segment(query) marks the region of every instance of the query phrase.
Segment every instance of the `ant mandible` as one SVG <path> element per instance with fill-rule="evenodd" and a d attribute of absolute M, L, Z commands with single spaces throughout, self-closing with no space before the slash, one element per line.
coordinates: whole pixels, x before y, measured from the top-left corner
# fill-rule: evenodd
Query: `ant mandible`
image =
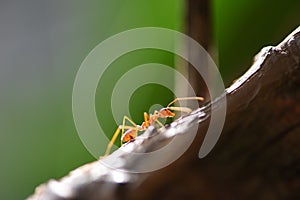
<path fill-rule="evenodd" d="M 154 125 L 155 122 L 161 126 L 161 127 L 165 126 L 157 119 L 161 118 L 162 119 L 175 117 L 175 113 L 171 112 L 171 110 L 174 111 L 179 111 L 187 113 L 189 113 L 193 110 L 187 107 L 176 107 L 170 106 L 173 104 L 178 101 L 187 100 L 195 100 L 202 101 L 205 99 L 202 97 L 183 97 L 181 98 L 177 98 L 170 102 L 165 108 L 161 108 L 159 111 L 155 110 L 154 113 L 149 115 L 148 113 L 144 112 L 144 123 L 143 121 L 141 125 L 138 125 L 132 121 L 129 117 L 125 116 L 123 117 L 123 121 L 122 125 L 119 125 L 114 134 L 108 145 L 104 156 L 105 156 L 109 155 L 110 151 L 120 132 L 121 130 L 121 145 L 123 142 L 127 142 L 137 137 L 138 131 L 145 131 L 150 125 Z M 133 126 L 127 126 L 126 124 L 126 119 L 131 125 Z"/>

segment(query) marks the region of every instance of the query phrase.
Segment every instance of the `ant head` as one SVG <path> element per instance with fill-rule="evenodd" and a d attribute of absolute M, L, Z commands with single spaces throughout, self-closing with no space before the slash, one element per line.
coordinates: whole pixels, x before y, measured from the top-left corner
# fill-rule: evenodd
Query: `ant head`
<path fill-rule="evenodd" d="M 168 109 L 167 108 L 163 108 L 161 109 L 160 109 L 158 113 L 159 115 L 159 117 L 164 118 L 170 117 L 174 117 L 176 115 Z"/>

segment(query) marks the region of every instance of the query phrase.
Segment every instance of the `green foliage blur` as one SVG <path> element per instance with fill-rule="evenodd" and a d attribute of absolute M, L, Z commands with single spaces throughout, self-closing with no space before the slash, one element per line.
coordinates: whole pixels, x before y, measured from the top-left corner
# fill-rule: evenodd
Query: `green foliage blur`
<path fill-rule="evenodd" d="M 52 178 L 59 178 L 65 175 L 71 170 L 83 164 L 95 160 L 82 144 L 76 131 L 72 116 L 72 89 L 77 70 L 85 57 L 96 45 L 110 36 L 128 29 L 147 26 L 155 26 L 168 28 L 180 31 L 184 30 L 185 1 L 181 0 L 146 0 L 82 1 L 76 0 L 39 2 L 32 0 L 28 0 L 25 5 L 21 0 L 18 4 L 3 3 L 2 9 L 9 9 L 12 14 L 23 13 L 19 18 L 4 18 L 8 21 L 1 21 L 1 26 L 12 30 L 14 26 L 23 32 L 19 35 L 15 31 L 4 36 L 0 34 L 0 39 L 10 38 L 12 43 L 17 37 L 23 40 L 33 37 L 37 43 L 24 43 L 24 47 L 18 43 L 19 47 L 9 49 L 10 56 L 8 62 L 11 66 L 1 64 L 0 83 L 1 92 L 0 119 L 0 131 L 1 135 L 0 146 L 1 165 L 0 199 L 23 199 L 34 192 L 36 186 Z M 244 72 L 251 63 L 254 55 L 264 46 L 277 44 L 290 32 L 299 25 L 300 13 L 300 1 L 295 0 L 277 1 L 262 1 L 258 0 L 246 1 L 230 0 L 226 1 L 214 0 L 213 5 L 216 43 L 218 50 L 218 64 L 226 85 Z M 110 96 L 114 85 L 121 75 L 133 67 L 144 63 L 155 62 L 167 65 L 174 66 L 174 55 L 156 50 L 144 50 L 131 53 L 120 58 L 113 63 L 99 83 L 95 100 L 98 118 L 106 133 L 113 133 L 117 125 L 113 120 L 110 110 Z M 132 97 L 129 107 L 133 119 L 139 124 L 142 120 L 143 111 L 148 111 L 150 106 L 154 104 L 166 105 L 173 98 L 170 90 L 158 85 L 147 85 L 138 89 Z M 37 59 L 38 52 L 46 53 Z M 38 43 L 44 44 L 44 48 L 40 49 Z"/>
<path fill-rule="evenodd" d="M 300 25 L 300 1 L 296 0 L 276 1 L 272 1 L 248 0 L 244 1 L 234 0 L 225 1 L 221 0 L 214 0 L 213 3 L 214 14 L 215 34 L 219 58 L 219 68 L 226 86 L 227 86 L 236 78 L 243 74 L 251 64 L 253 62 L 253 58 L 263 47 L 276 45 L 280 42 L 293 30 Z"/>

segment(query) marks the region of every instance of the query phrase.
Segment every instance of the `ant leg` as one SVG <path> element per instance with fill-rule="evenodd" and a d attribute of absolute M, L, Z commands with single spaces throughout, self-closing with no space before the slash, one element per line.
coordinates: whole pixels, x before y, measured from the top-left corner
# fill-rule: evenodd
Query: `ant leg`
<path fill-rule="evenodd" d="M 129 126 L 125 125 L 125 126 L 120 125 L 119 127 L 121 127 L 125 129 L 123 130 L 133 129 L 134 130 L 138 130 L 139 132 L 140 129 L 134 126 Z"/>
<path fill-rule="evenodd" d="M 195 100 L 202 101 L 205 99 L 202 97 L 183 97 L 181 98 L 177 98 L 170 102 L 167 106 L 168 107 L 178 101 L 187 100 Z"/>
<path fill-rule="evenodd" d="M 137 126 L 137 124 L 133 122 L 134 121 L 129 118 L 129 117 L 125 115 L 123 118 L 123 126 L 125 126 L 126 122 L 126 120 L 132 124 L 133 126 Z"/>
<path fill-rule="evenodd" d="M 122 136 L 124 133 L 124 128 L 126 125 L 126 120 L 130 123 L 132 124 L 130 125 L 133 125 L 135 129 L 137 126 L 137 124 L 132 121 L 134 120 L 132 120 L 127 116 L 126 115 L 123 117 L 122 130 Z M 122 141 L 121 142 L 122 144 Z"/>
<path fill-rule="evenodd" d="M 188 113 L 192 112 L 192 109 L 185 107 L 167 107 L 166 109 L 177 111 L 185 112 Z"/>
<path fill-rule="evenodd" d="M 121 127 L 118 127 L 115 132 L 107 147 L 104 157 L 108 155 L 109 155 L 109 154 L 114 143 L 116 139 L 119 134 L 121 129 L 119 128 Z"/>
<path fill-rule="evenodd" d="M 164 127 L 164 126 L 158 119 L 154 120 L 162 127 Z"/>

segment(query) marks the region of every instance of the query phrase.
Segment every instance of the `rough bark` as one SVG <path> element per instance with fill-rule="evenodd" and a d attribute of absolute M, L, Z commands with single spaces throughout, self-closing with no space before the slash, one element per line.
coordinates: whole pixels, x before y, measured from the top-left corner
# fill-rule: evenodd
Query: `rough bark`
<path fill-rule="evenodd" d="M 276 47 L 265 47 L 257 56 L 251 68 L 230 87 L 225 92 L 227 99 L 227 113 L 225 125 L 221 136 L 217 144 L 211 153 L 203 159 L 198 159 L 198 153 L 208 125 L 211 105 L 208 104 L 188 115 L 179 119 L 171 126 L 158 130 L 152 127 L 144 133 L 144 137 L 131 142 L 123 147 L 127 152 L 117 150 L 107 158 L 115 161 L 111 164 L 115 169 L 109 168 L 97 161 L 78 168 L 60 180 L 52 180 L 38 187 L 33 195 L 27 199 L 39 199 L 54 200 L 71 199 L 191 199 L 300 199 L 300 193 L 300 91 L 300 26 L 295 31 Z M 199 125 L 198 133 L 189 149 L 176 161 L 164 168 L 153 172 L 140 174 L 125 172 L 141 165 L 162 161 L 154 160 L 135 159 L 130 152 L 144 152 L 151 151 L 173 138 L 188 134 L 194 125 Z M 210 103 L 218 103 L 217 100 Z"/>

